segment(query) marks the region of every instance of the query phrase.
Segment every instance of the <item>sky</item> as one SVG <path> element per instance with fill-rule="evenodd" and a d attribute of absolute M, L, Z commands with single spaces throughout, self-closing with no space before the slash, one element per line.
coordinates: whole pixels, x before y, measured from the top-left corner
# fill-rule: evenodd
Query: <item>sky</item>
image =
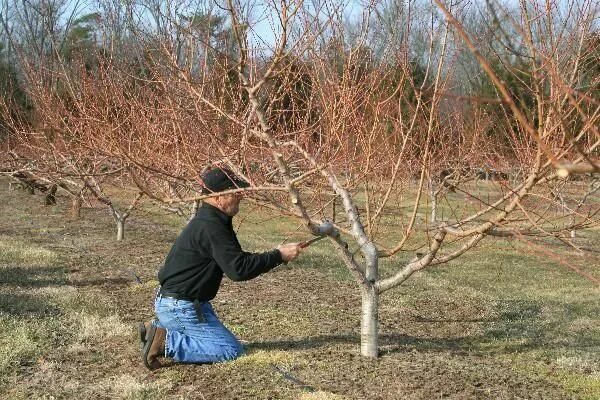
<path fill-rule="evenodd" d="M 254 43 L 258 45 L 262 42 L 266 45 L 271 45 L 275 42 L 275 38 L 280 32 L 279 27 L 280 23 L 275 16 L 273 8 L 268 6 L 271 2 L 258 1 L 253 11 L 251 20 L 254 24 Z M 356 0 L 342 0 L 340 3 L 340 13 L 347 19 L 351 19 L 360 18 L 360 13 L 364 6 L 364 1 Z M 304 3 L 305 8 L 309 11 L 315 12 L 315 8 L 309 0 Z"/>

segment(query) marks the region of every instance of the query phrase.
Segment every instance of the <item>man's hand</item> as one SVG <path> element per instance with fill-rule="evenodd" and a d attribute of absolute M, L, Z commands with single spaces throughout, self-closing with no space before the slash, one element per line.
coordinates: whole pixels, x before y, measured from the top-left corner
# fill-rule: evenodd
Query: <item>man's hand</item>
<path fill-rule="evenodd" d="M 291 243 L 287 244 L 281 245 L 276 248 L 280 251 L 283 261 L 286 262 L 292 261 L 297 258 L 301 251 L 302 250 L 301 243 Z"/>

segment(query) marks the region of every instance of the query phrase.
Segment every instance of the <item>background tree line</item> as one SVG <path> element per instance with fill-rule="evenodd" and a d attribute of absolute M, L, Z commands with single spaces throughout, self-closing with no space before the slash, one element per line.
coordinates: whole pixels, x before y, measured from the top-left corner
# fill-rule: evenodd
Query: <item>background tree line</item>
<path fill-rule="evenodd" d="M 2 95 L 10 109 L 32 125 L 36 124 L 35 98 L 29 93 L 32 79 L 27 70 L 36 69 L 46 85 L 55 89 L 65 98 L 78 93 L 69 93 L 57 72 L 77 74 L 82 64 L 87 72 L 98 77 L 99 64 L 110 63 L 125 71 L 132 82 L 148 80 L 154 70 L 166 62 L 160 58 L 160 46 L 169 46 L 178 66 L 191 71 L 191 76 L 200 79 L 215 68 L 225 68 L 227 77 L 214 88 L 226 98 L 226 93 L 234 92 L 238 83 L 235 71 L 236 46 L 231 35 L 231 22 L 219 2 L 186 0 L 167 3 L 143 0 L 138 2 L 43 0 L 39 1 L 3 1 L 2 6 L 2 26 L 0 44 Z M 389 0 L 377 3 L 369 13 L 369 24 L 360 29 L 362 14 L 350 5 L 339 4 L 339 24 L 324 28 L 315 49 L 335 73 L 337 79 L 361 80 L 361 76 L 376 69 L 386 69 L 382 83 L 391 95 L 402 79 L 407 101 L 415 102 L 416 95 L 426 95 L 433 74 L 427 74 L 427 46 L 440 43 L 429 43 L 426 26 L 440 26 L 442 15 L 432 16 L 430 2 Z M 481 51 L 522 107 L 533 113 L 537 100 L 532 89 L 534 68 L 515 22 L 519 19 L 519 6 L 488 1 L 484 3 L 459 2 L 457 6 L 459 19 L 478 38 Z M 493 119 L 502 120 L 505 107 L 497 104 L 497 91 L 490 80 L 459 40 L 453 37 L 449 39 L 453 60 L 446 73 L 449 84 L 447 107 L 460 107 L 464 115 L 486 113 Z M 307 103 L 311 96 L 310 62 L 300 59 L 289 59 L 294 66 L 272 86 L 285 94 L 273 96 L 273 109 L 279 111 L 278 118 L 283 127 L 299 117 L 296 113 L 313 114 L 319 111 L 315 102 Z M 598 96 L 599 38 L 597 28 L 589 21 L 589 33 L 579 48 L 566 48 L 567 52 L 580 51 L 584 55 L 577 70 L 579 87 L 591 87 Z M 569 7 L 584 7 L 584 3 L 563 2 L 564 16 L 553 21 L 554 25 L 532 32 L 532 40 L 543 43 L 544 29 L 569 30 L 582 21 L 568 17 Z M 503 154 L 512 157 L 504 129 L 491 122 L 487 135 L 504 145 Z M 255 31 L 255 40 L 259 41 L 266 32 Z M 264 20 L 263 10 L 252 11 Z M 580 122 L 576 118 L 569 122 L 575 128 Z M 269 58 L 267 48 L 260 56 Z M 368 42 L 360 40 L 361 35 L 368 37 Z M 268 48 L 272 42 L 257 46 Z M 3 131 L 10 129 L 3 123 Z"/>

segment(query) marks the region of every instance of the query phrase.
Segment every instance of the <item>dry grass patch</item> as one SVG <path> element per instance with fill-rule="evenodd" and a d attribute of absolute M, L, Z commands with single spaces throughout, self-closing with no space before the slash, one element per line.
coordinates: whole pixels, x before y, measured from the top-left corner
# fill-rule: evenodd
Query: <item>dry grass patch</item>
<path fill-rule="evenodd" d="M 113 315 L 107 316 L 103 316 L 92 314 L 79 313 L 74 315 L 76 320 L 77 331 L 76 340 L 90 344 L 96 344 L 115 337 L 125 337 L 129 336 L 131 330 L 131 326 L 123 323 L 119 317 Z"/>
<path fill-rule="evenodd" d="M 303 393 L 301 394 L 298 399 L 301 400 L 343 400 L 348 398 L 334 393 L 333 393 L 322 391 L 315 391 L 317 392 L 313 392 Z"/>
<path fill-rule="evenodd" d="M 583 373 L 591 373 L 590 377 L 595 377 L 595 379 L 600 380 L 600 366 L 595 360 L 590 357 L 579 355 L 575 356 L 561 356 L 556 359 L 556 363 L 559 367 Z"/>
<path fill-rule="evenodd" d="M 113 398 L 136 400 L 163 398 L 170 387 L 170 385 L 166 386 L 161 385 L 159 382 L 142 382 L 140 379 L 128 374 L 124 374 L 122 375 L 109 377 L 101 381 L 98 386 L 105 395 L 111 394 Z"/>
<path fill-rule="evenodd" d="M 272 351 L 260 350 L 255 351 L 250 351 L 243 356 L 231 362 L 216 365 L 222 368 L 232 368 L 252 366 L 261 367 L 267 367 L 273 365 L 277 365 L 281 367 L 286 367 L 292 365 L 297 365 L 298 361 L 296 354 L 290 351 L 282 351 L 276 350 Z"/>
<path fill-rule="evenodd" d="M 37 327 L 33 325 L 30 321 L 17 321 L 5 318 L 0 318 L 0 377 L 7 375 L 16 367 L 24 362 L 33 360 L 47 344 L 42 341 Z"/>
<path fill-rule="evenodd" d="M 156 289 L 159 285 L 159 281 L 154 279 L 151 279 L 141 284 L 137 284 L 127 287 L 127 291 L 132 294 L 144 294 L 149 289 Z"/>
<path fill-rule="evenodd" d="M 27 267 L 53 264 L 58 261 L 58 257 L 56 253 L 38 246 L 15 239 L 4 235 L 0 235 L 0 259 L 2 263 L 6 265 L 18 265 L 23 267 Z"/>

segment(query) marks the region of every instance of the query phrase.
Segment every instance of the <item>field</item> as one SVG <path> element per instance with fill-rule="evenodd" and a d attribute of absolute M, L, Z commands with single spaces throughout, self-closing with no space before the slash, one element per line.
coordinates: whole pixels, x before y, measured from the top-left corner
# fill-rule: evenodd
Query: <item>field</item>
<path fill-rule="evenodd" d="M 0 399 L 156 399 L 489 399 L 600 399 L 600 288 L 544 254 L 525 250 L 522 243 L 491 239 L 451 264 L 416 274 L 405 285 L 384 294 L 380 303 L 381 359 L 368 361 L 359 355 L 360 294 L 328 244 L 323 241 L 303 254 L 297 262 L 245 283 L 225 282 L 213 305 L 223 320 L 243 341 L 248 353 L 234 362 L 216 365 L 173 365 L 151 373 L 142 367 L 136 333 L 137 322 L 151 318 L 156 271 L 185 221 L 147 204 L 128 219 L 125 241 L 116 243 L 114 223 L 105 208 L 84 208 L 81 221 L 67 218 L 68 201 L 59 197 L 57 206 L 44 206 L 40 197 L 9 189 L 6 179 L 0 183 Z M 300 240 L 306 237 L 293 233 L 298 224 L 247 207 L 241 212 L 240 241 L 247 250 L 270 249 L 287 236 Z M 596 251 L 582 257 L 558 245 L 552 251 L 595 276 L 600 276 L 599 231 L 586 231 L 577 240 L 580 245 Z"/>

